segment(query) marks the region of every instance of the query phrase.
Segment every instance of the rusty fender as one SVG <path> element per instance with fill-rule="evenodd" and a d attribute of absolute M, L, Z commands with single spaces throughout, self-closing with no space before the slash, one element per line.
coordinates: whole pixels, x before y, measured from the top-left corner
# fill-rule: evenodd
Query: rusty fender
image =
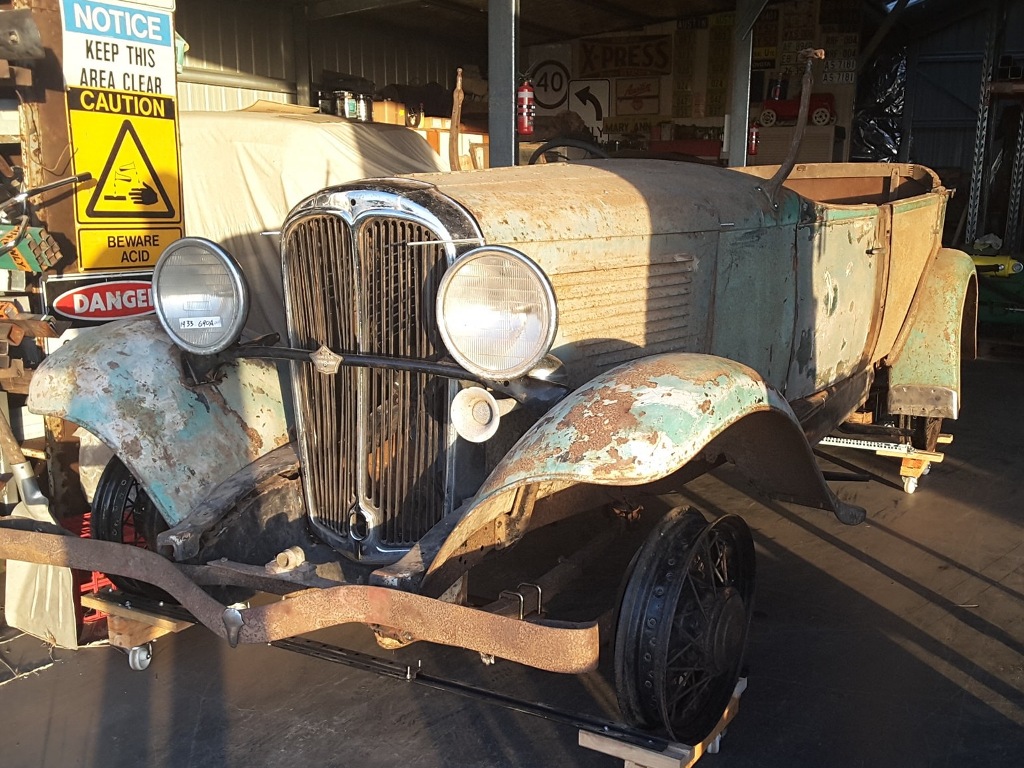
<path fill-rule="evenodd" d="M 440 568 L 478 530 L 509 510 L 506 500 L 518 487 L 547 481 L 622 486 L 641 485 L 665 478 L 705 452 L 725 456 L 770 495 L 835 512 L 844 523 L 861 522 L 864 511 L 842 504 L 826 485 L 798 422 L 786 400 L 749 367 L 734 361 L 705 354 L 669 353 L 621 365 L 598 376 L 560 402 L 528 430 L 494 470 L 472 501 L 456 514 L 461 514 L 427 572 Z"/>
<path fill-rule="evenodd" d="M 976 356 L 977 278 L 973 260 L 961 251 L 943 248 L 938 251 L 919 288 L 908 321 L 893 344 L 895 350 L 886 361 L 890 365 L 889 380 L 888 411 L 892 413 L 930 417 L 957 418 L 959 413 L 961 359 L 972 359 Z"/>
<path fill-rule="evenodd" d="M 179 351 L 163 331 L 155 316 L 116 322 L 86 331 L 51 354 L 33 374 L 28 405 L 33 412 L 63 418 L 85 428 L 106 443 L 130 469 L 171 527 L 176 524 L 218 484 L 264 454 L 288 442 L 286 416 L 278 374 L 273 362 L 248 360 L 226 369 L 223 382 L 191 388 L 184 384 Z"/>
<path fill-rule="evenodd" d="M 35 531 L 17 530 L 0 526 L 0 558 L 113 573 L 157 585 L 174 597 L 195 619 L 234 646 L 238 643 L 266 643 L 345 623 L 360 623 L 390 628 L 405 638 L 470 649 L 552 672 L 583 673 L 597 667 L 599 648 L 598 624 L 538 623 L 510 618 L 386 587 L 347 584 L 325 588 L 305 589 L 277 602 L 243 609 L 229 608 L 216 601 L 182 573 L 177 566 L 157 554 L 134 546 Z"/>

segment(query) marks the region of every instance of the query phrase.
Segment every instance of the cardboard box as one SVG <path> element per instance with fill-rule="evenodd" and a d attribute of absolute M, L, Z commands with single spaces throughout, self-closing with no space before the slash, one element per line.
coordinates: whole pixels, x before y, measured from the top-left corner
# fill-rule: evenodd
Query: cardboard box
<path fill-rule="evenodd" d="M 425 130 L 441 130 L 448 131 L 451 127 L 451 118 L 435 117 L 423 117 L 418 128 Z"/>
<path fill-rule="evenodd" d="M 373 120 L 374 122 L 405 126 L 406 124 L 406 111 L 405 104 L 398 102 L 387 100 L 373 101 Z"/>

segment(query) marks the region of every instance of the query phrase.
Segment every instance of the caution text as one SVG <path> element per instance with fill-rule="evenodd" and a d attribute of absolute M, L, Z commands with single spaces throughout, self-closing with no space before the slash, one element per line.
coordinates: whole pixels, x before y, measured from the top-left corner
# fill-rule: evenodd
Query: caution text
<path fill-rule="evenodd" d="M 76 110 L 140 117 L 174 118 L 174 101 L 166 97 L 95 90 L 88 88 L 71 88 L 68 94 L 69 108 Z"/>

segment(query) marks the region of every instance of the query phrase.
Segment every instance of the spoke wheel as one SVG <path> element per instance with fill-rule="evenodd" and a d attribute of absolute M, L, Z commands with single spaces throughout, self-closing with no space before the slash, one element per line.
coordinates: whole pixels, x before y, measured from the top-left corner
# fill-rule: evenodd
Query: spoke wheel
<path fill-rule="evenodd" d="M 761 113 L 757 121 L 764 127 L 770 127 L 776 124 L 777 119 L 777 115 L 775 111 L 770 109 L 764 109 Z"/>
<path fill-rule="evenodd" d="M 622 715 L 635 726 L 666 731 L 673 740 L 693 744 L 701 742 L 718 723 L 739 678 L 752 610 L 755 569 L 753 542 L 747 526 L 739 516 L 724 516 L 710 525 L 699 512 L 677 508 L 663 518 L 634 558 L 620 608 L 615 650 L 616 687 Z"/>
<path fill-rule="evenodd" d="M 132 545 L 155 551 L 158 534 L 167 529 L 167 525 L 148 496 L 121 460 L 115 456 L 110 460 L 100 478 L 93 500 L 91 519 L 91 536 L 96 539 Z M 147 583 L 114 574 L 108 574 L 108 578 L 121 590 L 164 601 L 173 600 L 164 591 Z"/>

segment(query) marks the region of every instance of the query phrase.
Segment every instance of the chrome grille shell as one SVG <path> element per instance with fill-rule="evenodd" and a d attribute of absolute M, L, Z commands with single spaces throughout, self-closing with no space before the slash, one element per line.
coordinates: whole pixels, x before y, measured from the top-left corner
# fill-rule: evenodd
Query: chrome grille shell
<path fill-rule="evenodd" d="M 437 360 L 445 353 L 434 316 L 436 288 L 442 274 L 459 253 L 461 243 L 478 244 L 479 238 L 470 216 L 428 186 L 397 180 L 392 189 L 350 187 L 329 189 L 300 204 L 290 215 L 280 236 L 290 344 L 311 351 L 325 345 L 333 351 Z M 451 509 L 454 503 L 456 436 L 448 420 L 448 407 L 457 385 L 445 379 L 408 371 L 344 367 L 333 375 L 319 374 L 311 365 L 293 364 L 292 381 L 306 505 L 317 532 L 342 553 L 369 562 L 393 562 Z"/>

